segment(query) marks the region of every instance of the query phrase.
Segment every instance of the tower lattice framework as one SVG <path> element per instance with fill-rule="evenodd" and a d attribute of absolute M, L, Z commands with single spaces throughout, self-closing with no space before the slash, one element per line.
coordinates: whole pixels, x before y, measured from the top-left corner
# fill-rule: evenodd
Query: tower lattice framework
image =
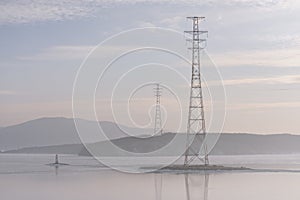
<path fill-rule="evenodd" d="M 163 88 L 161 88 L 159 83 L 157 83 L 155 88 L 154 89 L 154 94 L 156 98 L 155 113 L 155 118 L 154 131 L 154 135 L 158 134 L 159 135 L 163 134 L 162 133 L 162 124 L 161 111 L 160 100 L 162 89 Z"/>
<path fill-rule="evenodd" d="M 206 44 L 206 39 L 201 35 L 207 35 L 208 31 L 203 31 L 199 29 L 200 22 L 206 17 L 187 17 L 187 19 L 192 20 L 193 25 L 193 29 L 190 31 L 184 31 L 191 36 L 187 41 L 191 42 L 191 47 L 188 48 L 192 51 L 192 69 L 190 91 L 190 95 L 189 108 L 187 130 L 187 146 L 186 150 L 185 155 L 184 165 L 190 165 L 197 157 L 206 165 L 210 164 L 209 163 L 207 149 L 206 145 L 203 144 L 204 152 L 204 158 L 199 156 L 200 148 L 193 149 L 193 145 L 190 144 L 190 139 L 194 137 L 194 140 L 201 139 L 203 142 L 206 135 L 206 131 L 204 111 L 203 97 L 202 90 L 200 70 L 200 53 Z M 190 136 L 194 133 L 193 137 Z"/>

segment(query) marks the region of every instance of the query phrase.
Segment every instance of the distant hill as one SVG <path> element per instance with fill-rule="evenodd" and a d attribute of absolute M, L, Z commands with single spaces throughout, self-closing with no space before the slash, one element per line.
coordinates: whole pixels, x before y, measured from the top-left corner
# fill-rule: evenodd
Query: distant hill
<path fill-rule="evenodd" d="M 281 134 L 271 135 L 243 134 L 241 133 L 223 133 L 211 153 L 212 155 L 237 155 L 260 154 L 300 154 L 300 135 Z M 139 153 L 140 152 L 151 152 L 165 146 L 174 138 L 174 134 L 168 133 L 163 135 L 146 139 L 132 138 L 122 138 L 113 140 L 109 142 L 106 141 L 93 144 L 89 147 L 97 149 L 97 152 L 101 152 L 101 156 L 112 156 L 119 155 L 117 156 L 127 155 L 122 153 L 122 151 L 115 151 L 115 148 L 111 148 L 110 142 L 111 143 L 126 151 Z M 180 134 L 177 142 L 165 151 L 162 156 L 176 156 L 181 155 L 184 151 L 186 138 L 185 134 Z M 200 147 L 201 139 L 196 139 L 191 146 L 196 151 Z M 79 154 L 86 156 L 90 154 L 84 147 Z"/>
<path fill-rule="evenodd" d="M 7 127 L 2 127 L 0 130 L 0 150 L 4 151 L 9 150 L 18 149 L 27 147 L 48 146 L 54 145 L 75 144 L 80 144 L 81 141 L 77 133 L 73 119 L 61 118 L 41 118 L 39 119 L 33 120 L 20 124 Z M 80 127 L 85 127 L 84 134 L 88 135 L 90 131 L 91 132 L 98 131 L 98 123 L 100 124 L 109 139 L 113 139 L 120 138 L 128 136 L 125 132 L 130 132 L 133 135 L 137 135 L 146 134 L 148 130 L 136 128 L 132 128 L 120 125 L 119 126 L 114 123 L 110 122 L 98 122 L 92 121 L 79 119 L 78 122 L 80 125 Z M 89 141 L 91 142 L 102 141 L 108 139 L 104 136 L 99 133 L 98 137 L 89 136 Z"/>
<path fill-rule="evenodd" d="M 13 150 L 4 151 L 4 153 L 12 153 L 19 154 L 17 153 L 28 154 L 70 154 L 79 155 L 82 150 L 84 149 L 84 145 L 80 144 L 65 144 L 63 145 L 44 146 L 38 147 L 29 147 Z"/>
<path fill-rule="evenodd" d="M 275 135 L 261 135 L 251 134 L 233 133 L 235 134 L 224 133 L 221 136 L 215 147 L 211 153 L 213 155 L 238 155 L 261 154 L 300 154 L 300 135 L 281 134 Z M 174 138 L 175 134 L 171 133 L 166 133 L 161 136 L 157 136 L 145 139 L 130 137 L 115 139 L 111 141 L 105 141 L 89 144 L 91 148 L 97 148 L 101 152 L 101 156 L 122 156 L 127 155 L 114 150 L 110 145 L 112 143 L 126 151 L 137 152 L 150 152 L 161 147 L 165 146 Z M 65 154 L 78 154 L 82 156 L 90 156 L 90 155 L 83 145 L 79 144 L 76 145 L 70 144 L 68 145 L 64 145 L 41 147 L 36 147 L 26 148 L 15 151 L 9 151 L 6 153 L 42 153 Z M 178 138 L 178 143 L 166 150 L 162 156 L 176 156 L 182 154 L 185 144 L 185 134 L 181 134 L 177 136 Z M 199 144 L 200 140 L 194 140 L 199 142 L 193 143 L 193 150 L 200 146 Z"/>

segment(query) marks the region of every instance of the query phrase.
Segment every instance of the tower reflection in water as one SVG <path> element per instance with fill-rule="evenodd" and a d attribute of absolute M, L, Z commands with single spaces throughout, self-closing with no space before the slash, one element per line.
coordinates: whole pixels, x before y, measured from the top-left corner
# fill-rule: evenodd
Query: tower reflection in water
<path fill-rule="evenodd" d="M 209 175 L 210 174 L 206 173 L 202 175 L 190 176 L 188 175 L 190 174 L 185 174 L 185 182 L 186 196 L 186 200 L 208 200 L 208 191 L 209 179 Z"/>
<path fill-rule="evenodd" d="M 192 174 L 185 174 L 181 175 L 184 179 L 184 187 L 182 188 L 175 188 L 175 190 L 179 189 L 180 190 L 185 190 L 185 199 L 188 200 L 208 200 L 208 192 L 209 180 L 209 176 L 208 172 L 203 174 L 198 174 L 200 175 Z M 154 174 L 155 182 L 155 196 L 156 200 L 165 200 L 162 198 L 163 180 L 163 174 Z"/>

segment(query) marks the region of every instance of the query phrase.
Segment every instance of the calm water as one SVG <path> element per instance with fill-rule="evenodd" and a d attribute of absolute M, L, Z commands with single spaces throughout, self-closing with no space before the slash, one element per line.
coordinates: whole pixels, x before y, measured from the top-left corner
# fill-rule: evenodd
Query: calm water
<path fill-rule="evenodd" d="M 204 200 L 283 200 L 300 200 L 300 173 L 296 171 L 300 169 L 300 155 L 270 156 L 216 156 L 211 158 L 213 163 L 230 165 L 237 164 L 249 167 L 263 169 L 284 169 L 293 171 L 285 171 L 273 172 L 269 171 L 259 172 L 236 172 L 201 174 L 151 173 L 141 174 L 122 173 L 99 165 L 98 162 L 90 158 L 71 156 L 61 156 L 61 161 L 71 164 L 70 166 L 62 166 L 58 168 L 44 165 L 53 161 L 53 155 L 0 155 L 0 200 L 7 200 L 61 199 L 72 200 L 120 200 L 175 200 L 179 199 Z M 129 162 L 127 167 L 131 167 Z"/>

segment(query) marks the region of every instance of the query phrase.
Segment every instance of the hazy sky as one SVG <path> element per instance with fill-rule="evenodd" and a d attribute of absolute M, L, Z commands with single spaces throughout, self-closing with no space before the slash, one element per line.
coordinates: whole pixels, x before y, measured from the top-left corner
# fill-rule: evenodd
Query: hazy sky
<path fill-rule="evenodd" d="M 52 116 L 59 116 L 72 117 L 72 88 L 76 73 L 82 61 L 93 47 L 110 36 L 129 29 L 155 26 L 173 29 L 182 32 L 190 27 L 190 23 L 184 17 L 198 15 L 207 17 L 203 26 L 209 33 L 207 52 L 218 68 L 224 80 L 227 102 L 224 132 L 283 133 L 300 133 L 300 45 L 300 2 L 296 0 L 194 0 L 187 1 L 181 0 L 168 1 L 124 0 L 56 0 L 52 1 L 40 0 L 9 0 L 0 2 L 0 125 L 1 126 L 10 125 L 41 117 Z M 148 118 L 147 110 L 137 109 L 139 120 Z M 150 87 L 148 95 L 140 96 L 148 101 L 152 101 L 152 92 Z M 98 120 L 112 121 L 111 116 L 103 114 Z M 125 98 L 122 103 L 122 96 L 119 96 L 121 108 L 128 102 Z M 190 74 L 190 68 L 184 67 L 181 73 Z M 167 98 L 164 102 L 166 108 L 172 101 Z M 106 113 L 106 108 L 99 107 L 99 113 Z M 173 123 L 168 123 L 167 130 L 172 130 Z M 182 115 L 187 116 L 185 107 Z M 101 101 L 101 93 L 97 98 Z M 189 101 L 186 96 L 186 106 Z"/>

